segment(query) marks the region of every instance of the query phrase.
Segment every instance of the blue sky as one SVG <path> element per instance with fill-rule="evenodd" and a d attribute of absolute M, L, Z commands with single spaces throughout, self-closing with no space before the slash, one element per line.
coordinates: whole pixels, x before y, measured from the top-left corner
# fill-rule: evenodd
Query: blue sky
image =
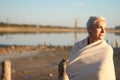
<path fill-rule="evenodd" d="M 104 16 L 106 19 L 108 24 L 107 26 L 111 28 L 116 27 L 114 26 L 120 25 L 120 0 L 0 0 L 0 21 L 7 22 L 7 19 L 9 23 L 27 24 L 45 25 L 50 25 L 57 26 L 55 25 L 62 26 L 67 26 L 74 27 L 74 23 L 76 19 L 78 19 L 80 23 L 80 26 L 85 27 L 87 21 L 90 16 Z"/>

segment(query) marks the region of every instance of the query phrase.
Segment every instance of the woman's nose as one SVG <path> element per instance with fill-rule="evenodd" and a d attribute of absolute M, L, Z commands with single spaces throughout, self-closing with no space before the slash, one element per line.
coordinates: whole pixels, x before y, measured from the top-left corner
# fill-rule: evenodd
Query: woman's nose
<path fill-rule="evenodd" d="M 106 33 L 104 32 L 106 31 L 103 27 L 101 31 L 102 33 Z"/>

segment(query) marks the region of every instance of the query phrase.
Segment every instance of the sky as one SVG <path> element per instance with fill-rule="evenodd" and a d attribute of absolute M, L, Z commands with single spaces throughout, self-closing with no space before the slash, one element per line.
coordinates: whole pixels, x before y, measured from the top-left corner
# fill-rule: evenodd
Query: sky
<path fill-rule="evenodd" d="M 0 0 L 0 22 L 16 23 L 19 24 L 28 24 L 43 25 L 60 26 L 74 27 L 75 20 L 79 20 L 77 21 L 79 22 L 81 27 L 86 27 L 86 23 L 89 17 L 92 16 L 101 16 L 105 17 L 107 21 L 107 25 L 109 28 L 113 28 L 116 26 L 120 25 L 120 0 Z"/>

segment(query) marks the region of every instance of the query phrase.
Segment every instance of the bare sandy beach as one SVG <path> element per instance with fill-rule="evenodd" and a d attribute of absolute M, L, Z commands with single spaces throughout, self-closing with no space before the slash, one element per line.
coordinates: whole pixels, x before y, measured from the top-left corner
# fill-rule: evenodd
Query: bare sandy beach
<path fill-rule="evenodd" d="M 72 47 L 73 46 L 61 46 L 63 47 L 57 46 L 59 47 L 51 46 L 15 46 L 17 47 L 11 46 L 7 46 L 9 47 L 0 47 L 0 61 L 1 63 L 7 60 L 10 60 L 12 65 L 12 80 L 57 80 L 58 72 L 58 65 L 61 59 L 62 60 L 63 58 L 67 59 L 69 57 Z M 120 71 L 120 65 L 118 64 L 120 61 L 120 56 L 119 51 L 120 53 L 120 48 L 115 48 L 114 51 L 114 59 L 116 71 L 117 78 L 119 78 L 116 80 L 120 80 L 120 75 L 119 77 Z M 2 66 L 0 66 L 0 77 L 2 77 Z M 1 78 L 0 78 L 1 80 L 3 79 Z"/>
<path fill-rule="evenodd" d="M 0 61 L 1 63 L 5 61 L 6 60 L 10 60 L 12 65 L 12 80 L 57 80 L 58 72 L 57 70 L 58 68 L 59 61 L 63 59 L 63 58 L 67 59 L 69 55 L 71 48 L 63 47 L 51 47 L 39 46 L 35 47 L 31 46 L 26 46 L 16 47 L 10 46 L 12 47 L 1 47 L 0 50 L 1 54 L 0 55 Z M 0 71 L 2 75 L 2 68 L 0 68 L 1 71 Z"/>

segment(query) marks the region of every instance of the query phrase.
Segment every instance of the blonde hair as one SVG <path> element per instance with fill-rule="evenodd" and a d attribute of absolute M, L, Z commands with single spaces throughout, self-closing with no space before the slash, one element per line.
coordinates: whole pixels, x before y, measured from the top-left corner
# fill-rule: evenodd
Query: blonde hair
<path fill-rule="evenodd" d="M 92 16 L 88 19 L 87 23 L 87 27 L 89 27 L 96 23 L 97 21 L 101 21 L 105 22 L 106 25 L 106 21 L 104 17 L 98 16 Z"/>

